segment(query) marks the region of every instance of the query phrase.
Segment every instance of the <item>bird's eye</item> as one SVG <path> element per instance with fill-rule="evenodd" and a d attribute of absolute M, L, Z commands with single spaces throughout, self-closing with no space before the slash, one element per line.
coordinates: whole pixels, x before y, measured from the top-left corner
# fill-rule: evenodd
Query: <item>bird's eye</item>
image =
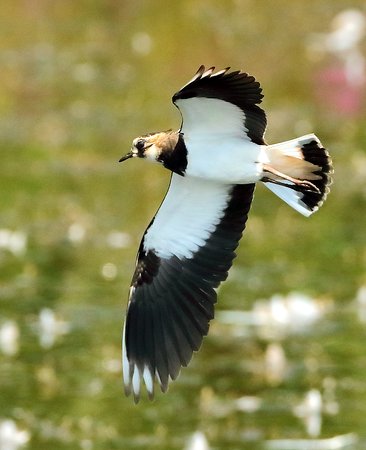
<path fill-rule="evenodd" d="M 140 139 L 136 142 L 135 147 L 138 149 L 136 150 L 140 150 L 140 151 L 144 149 L 145 141 L 142 139 Z"/>

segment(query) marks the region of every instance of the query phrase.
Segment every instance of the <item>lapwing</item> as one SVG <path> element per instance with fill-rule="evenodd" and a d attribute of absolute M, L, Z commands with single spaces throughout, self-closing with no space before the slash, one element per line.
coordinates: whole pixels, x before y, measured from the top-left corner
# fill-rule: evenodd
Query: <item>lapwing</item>
<path fill-rule="evenodd" d="M 218 286 L 226 279 L 247 220 L 256 183 L 260 181 L 293 208 L 305 216 L 309 216 L 321 206 L 327 195 L 331 180 L 332 164 L 328 153 L 314 133 L 269 146 L 264 139 L 267 122 L 265 113 L 259 106 L 263 97 L 259 82 L 250 74 L 228 68 L 215 72 L 214 66 L 207 70 L 202 65 L 191 80 L 173 96 L 172 101 L 181 113 L 182 119 L 180 130 L 147 134 L 133 140 L 131 150 L 120 161 L 136 157 L 159 163 L 171 172 L 170 185 L 163 201 L 144 234 L 139 248 L 135 271 L 132 279 L 123 334 L 123 374 L 126 395 L 133 393 L 135 403 L 139 401 L 142 386 L 144 382 L 150 400 L 154 395 L 154 386 L 157 382 L 164 393 L 170 381 L 177 378 L 181 368 L 188 365 L 194 351 L 198 351 L 213 319 Z"/>

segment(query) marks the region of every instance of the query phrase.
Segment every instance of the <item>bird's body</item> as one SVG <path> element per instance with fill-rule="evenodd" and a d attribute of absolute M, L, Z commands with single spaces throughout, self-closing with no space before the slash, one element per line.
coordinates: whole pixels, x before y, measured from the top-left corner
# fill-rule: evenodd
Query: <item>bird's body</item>
<path fill-rule="evenodd" d="M 186 172 L 187 176 L 198 177 L 217 181 L 221 183 L 234 184 L 245 184 L 259 181 L 262 175 L 262 167 L 265 160 L 265 146 L 259 146 L 251 142 L 245 141 L 239 137 L 235 137 L 228 139 L 218 148 L 217 140 L 217 135 L 213 134 L 208 137 L 203 136 L 191 139 L 188 136 L 185 140 L 188 153 L 190 156 Z M 208 157 L 209 153 L 214 153 L 214 157 Z M 231 163 L 235 160 L 235 164 Z"/>
<path fill-rule="evenodd" d="M 229 73 L 227 69 L 213 73 L 214 68 L 206 70 L 202 65 L 193 79 L 172 97 L 182 116 L 182 125 L 178 131 L 159 132 L 136 138 L 130 153 L 120 160 L 138 157 L 160 163 L 172 172 L 169 189 L 157 213 L 145 232 L 141 243 L 131 288 L 123 336 L 123 367 L 126 392 L 133 392 L 135 401 L 139 400 L 141 383 L 143 379 L 148 392 L 152 398 L 155 377 L 164 392 L 170 379 L 176 379 L 181 367 L 189 363 L 193 352 L 198 350 L 214 315 L 214 304 L 217 298 L 216 289 L 227 276 L 246 222 L 256 182 L 262 181 L 277 195 L 306 217 L 316 211 L 325 199 L 330 181 L 331 163 L 329 156 L 317 137 L 312 134 L 274 145 L 267 145 L 264 140 L 266 117 L 264 111 L 258 107 L 262 97 L 260 85 L 253 77 L 239 71 Z"/>

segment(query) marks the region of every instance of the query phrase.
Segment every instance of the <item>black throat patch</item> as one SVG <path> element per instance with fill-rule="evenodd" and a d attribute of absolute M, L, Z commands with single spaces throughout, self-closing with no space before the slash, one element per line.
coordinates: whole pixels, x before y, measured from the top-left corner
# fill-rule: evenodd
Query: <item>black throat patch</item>
<path fill-rule="evenodd" d="M 184 140 L 183 135 L 179 133 L 177 142 L 175 147 L 171 149 L 164 151 L 161 155 L 159 159 L 165 167 L 173 172 L 178 174 L 184 177 L 187 166 L 187 149 Z"/>

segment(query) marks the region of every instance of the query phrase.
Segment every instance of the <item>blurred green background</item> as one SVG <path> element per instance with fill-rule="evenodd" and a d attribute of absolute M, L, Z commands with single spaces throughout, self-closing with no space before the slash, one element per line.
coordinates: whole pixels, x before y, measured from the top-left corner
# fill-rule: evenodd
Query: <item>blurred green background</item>
<path fill-rule="evenodd" d="M 139 1 L 2 0 L 0 24 L 0 449 L 140 449 L 203 449 L 310 448 L 310 439 L 327 439 L 342 435 L 349 448 L 365 448 L 366 442 L 366 269 L 365 209 L 366 205 L 366 141 L 363 58 L 366 54 L 361 22 L 359 39 L 343 48 L 349 34 L 332 44 L 331 33 L 336 31 L 338 13 L 356 7 L 360 16 L 366 13 L 364 0 L 344 1 L 227 0 Z M 190 79 L 200 65 L 237 68 L 255 75 L 265 89 L 263 105 L 268 115 L 267 141 L 272 143 L 315 131 L 332 155 L 336 169 L 331 193 L 322 210 L 307 220 L 259 185 L 246 230 L 231 275 L 219 292 L 218 315 L 200 351 L 165 395 L 159 394 L 152 404 L 144 398 L 137 407 L 122 392 L 120 356 L 120 335 L 137 248 L 144 229 L 155 212 L 167 187 L 169 176 L 161 167 L 134 160 L 118 165 L 117 160 L 129 150 L 132 138 L 150 131 L 180 127 L 180 116 L 171 103 L 171 95 Z M 244 315 L 225 316 L 227 310 L 244 310 Z M 308 399 L 315 398 L 315 411 L 306 407 Z M 308 425 L 311 416 L 319 425 Z"/>

